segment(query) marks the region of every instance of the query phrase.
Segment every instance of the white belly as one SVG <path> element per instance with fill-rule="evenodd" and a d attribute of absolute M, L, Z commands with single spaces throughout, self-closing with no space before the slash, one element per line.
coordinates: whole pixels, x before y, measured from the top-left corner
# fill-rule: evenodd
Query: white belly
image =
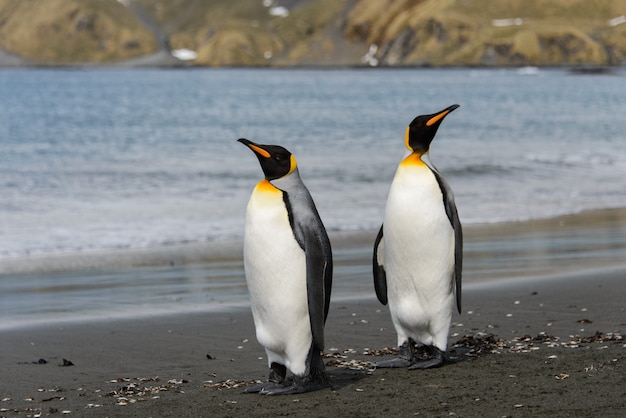
<path fill-rule="evenodd" d="M 248 203 L 244 237 L 244 265 L 258 342 L 267 350 L 269 363 L 276 361 L 285 365 L 293 372 L 297 374 L 304 372 L 304 362 L 308 353 L 312 340 L 308 309 L 306 282 L 306 265 L 305 254 L 296 241 L 288 221 L 288 216 L 280 192 L 275 193 L 255 190 Z"/>
<path fill-rule="evenodd" d="M 384 235 L 385 267 L 387 278 L 389 306 L 400 344 L 409 337 L 425 344 L 434 344 L 443 349 L 445 348 L 454 299 L 450 280 L 454 271 L 454 231 L 445 212 L 442 193 L 434 175 L 426 166 L 413 165 L 408 167 L 400 167 L 393 181 L 388 198 L 384 222 Z"/>

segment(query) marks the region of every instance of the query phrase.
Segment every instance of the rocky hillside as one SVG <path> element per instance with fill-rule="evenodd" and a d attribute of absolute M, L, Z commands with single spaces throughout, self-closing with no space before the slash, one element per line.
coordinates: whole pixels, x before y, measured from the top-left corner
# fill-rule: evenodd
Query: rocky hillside
<path fill-rule="evenodd" d="M 86 64 L 233 66 L 328 66 L 361 65 L 397 66 L 498 66 L 625 65 L 626 59 L 626 0 L 275 0 L 0 0 L 0 65 L 63 65 Z"/>

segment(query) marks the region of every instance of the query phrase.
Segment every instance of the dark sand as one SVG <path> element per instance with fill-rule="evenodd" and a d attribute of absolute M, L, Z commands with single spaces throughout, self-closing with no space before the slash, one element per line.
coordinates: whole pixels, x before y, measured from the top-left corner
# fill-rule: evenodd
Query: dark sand
<path fill-rule="evenodd" d="M 256 340 L 249 308 L 233 308 L 229 311 L 32 327 L 0 332 L 0 416 L 89 416 L 106 417 L 254 416 L 355 417 L 405 416 L 613 416 L 626 416 L 626 342 L 620 337 L 626 324 L 626 269 L 604 263 L 595 247 L 602 246 L 591 239 L 568 264 L 562 261 L 572 258 L 569 250 L 530 257 L 533 266 L 516 265 L 514 254 L 509 264 L 517 273 L 488 274 L 489 281 L 472 281 L 464 287 L 463 314 L 454 316 L 450 335 L 450 363 L 439 369 L 420 371 L 372 369 L 369 364 L 381 358 L 367 353 L 395 346 L 396 336 L 387 310 L 372 297 L 333 300 L 326 330 L 328 372 L 333 385 L 330 389 L 298 395 L 275 397 L 241 394 L 242 388 L 249 382 L 267 378 L 265 353 Z M 527 233 L 560 236 L 554 222 L 482 227 L 470 233 L 487 241 L 515 242 L 518 235 Z M 583 242 L 601 228 L 601 219 L 579 225 L 590 231 L 576 235 L 574 242 Z M 469 255 L 468 277 L 477 276 L 482 271 L 479 254 Z M 453 347 L 464 336 L 480 340 L 469 347 Z M 369 266 L 369 253 L 361 252 L 361 264 Z M 525 270 L 544 276 L 520 278 Z M 623 227 L 614 233 L 624 235 Z M 471 251 L 480 253 L 480 245 Z"/>

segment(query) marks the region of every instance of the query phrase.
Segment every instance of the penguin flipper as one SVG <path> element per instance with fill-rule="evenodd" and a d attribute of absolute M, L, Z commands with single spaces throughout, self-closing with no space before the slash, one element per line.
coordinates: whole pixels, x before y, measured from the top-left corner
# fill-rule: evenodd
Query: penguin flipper
<path fill-rule="evenodd" d="M 332 258 L 332 253 L 329 240 L 325 234 L 321 236 L 311 231 L 309 231 L 303 234 L 304 238 L 304 246 L 306 257 L 306 267 L 308 307 L 313 341 L 316 348 L 320 351 L 324 349 L 324 325 L 329 311 L 330 299 L 332 284 L 332 273 L 333 269 Z"/>
<path fill-rule="evenodd" d="M 382 224 L 374 244 L 373 265 L 374 287 L 378 299 L 383 305 L 387 305 L 388 301 L 387 292 L 386 272 L 384 268 L 384 252 L 383 229 Z"/>
<path fill-rule="evenodd" d="M 455 267 L 451 285 L 455 293 L 457 309 L 461 314 L 462 296 L 462 274 L 463 252 L 463 240 L 462 227 L 454 199 L 453 193 L 449 185 L 437 170 L 433 168 L 433 172 L 438 182 L 443 195 L 443 201 L 446 213 L 449 220 L 454 231 L 455 245 L 454 255 Z"/>

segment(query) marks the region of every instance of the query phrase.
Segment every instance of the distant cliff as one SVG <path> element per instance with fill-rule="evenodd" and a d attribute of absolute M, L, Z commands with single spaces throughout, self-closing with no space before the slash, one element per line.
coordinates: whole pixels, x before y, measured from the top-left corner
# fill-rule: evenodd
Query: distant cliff
<path fill-rule="evenodd" d="M 626 65 L 626 0 L 237 0 L 0 0 L 0 65 L 182 65 L 205 66 L 517 66 Z"/>

